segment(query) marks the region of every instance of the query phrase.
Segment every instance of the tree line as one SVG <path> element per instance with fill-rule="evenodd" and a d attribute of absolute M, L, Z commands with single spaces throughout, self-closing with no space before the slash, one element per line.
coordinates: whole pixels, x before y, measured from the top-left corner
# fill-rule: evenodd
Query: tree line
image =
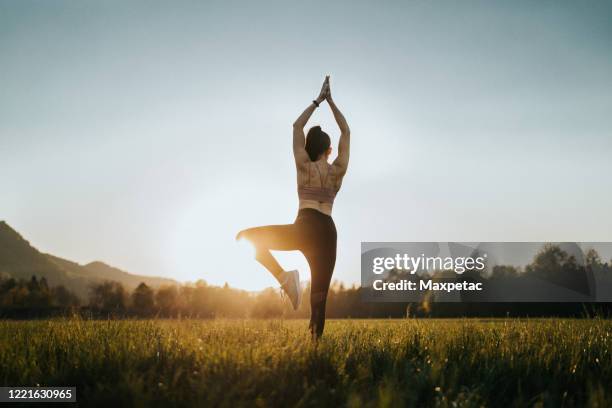
<path fill-rule="evenodd" d="M 302 306 L 294 312 L 288 301 L 279 297 L 279 290 L 270 288 L 257 293 L 231 288 L 227 284 L 221 287 L 208 284 L 202 280 L 192 284 L 152 288 L 143 283 L 130 291 L 118 282 L 106 281 L 91 285 L 88 299 L 82 300 L 62 285 L 50 287 L 46 279 L 33 276 L 30 280 L 0 279 L 0 317 L 33 317 L 55 315 L 77 314 L 96 317 L 156 317 L 171 318 L 182 317 L 205 318 L 304 318 L 309 317 L 309 285 L 304 289 Z M 347 286 L 336 281 L 330 288 L 327 304 L 327 313 L 330 318 L 375 318 L 418 316 L 579 316 L 596 309 L 598 313 L 608 314 L 612 309 L 611 304 L 541 303 L 433 303 L 426 302 L 398 303 L 370 303 L 362 301 L 362 289 L 357 286 Z M 579 262 L 571 255 L 554 245 L 546 245 L 524 269 L 501 265 L 494 267 L 488 279 L 530 276 L 536 276 L 546 279 L 553 277 L 566 277 L 570 280 L 591 268 L 612 277 L 612 262 L 603 262 L 594 250 L 587 251 L 584 262 Z M 395 273 L 389 278 L 396 279 L 401 277 L 401 273 Z"/>

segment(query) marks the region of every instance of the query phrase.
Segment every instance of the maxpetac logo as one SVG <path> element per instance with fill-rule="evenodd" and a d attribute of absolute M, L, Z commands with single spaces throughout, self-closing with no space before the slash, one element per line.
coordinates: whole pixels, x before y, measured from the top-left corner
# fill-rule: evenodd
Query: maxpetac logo
<path fill-rule="evenodd" d="M 451 242 L 362 242 L 361 265 L 361 292 L 363 301 L 382 302 L 607 302 L 612 302 L 612 243 L 540 242 L 481 242 L 473 243 Z"/>

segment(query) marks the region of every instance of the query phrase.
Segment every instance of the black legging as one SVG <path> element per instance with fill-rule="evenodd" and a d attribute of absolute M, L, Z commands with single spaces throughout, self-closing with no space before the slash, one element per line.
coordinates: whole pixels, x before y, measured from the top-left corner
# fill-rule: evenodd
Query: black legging
<path fill-rule="evenodd" d="M 256 259 L 273 274 L 278 277 L 283 270 L 269 250 L 289 251 L 296 250 L 301 251 L 307 260 L 311 271 L 311 312 L 310 329 L 313 335 L 320 337 L 323 332 L 325 320 L 325 311 L 327 294 L 335 264 L 336 256 L 337 233 L 333 219 L 329 216 L 315 209 L 300 209 L 296 219 L 293 224 L 267 226 L 251 228 L 243 231 L 243 236 L 254 244 L 256 251 Z"/>

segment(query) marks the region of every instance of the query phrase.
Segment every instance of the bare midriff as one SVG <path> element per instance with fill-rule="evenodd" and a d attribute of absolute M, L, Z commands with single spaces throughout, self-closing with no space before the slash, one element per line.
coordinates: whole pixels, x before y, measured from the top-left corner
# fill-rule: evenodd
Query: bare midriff
<path fill-rule="evenodd" d="M 321 202 L 310 200 L 299 200 L 299 209 L 304 209 L 308 208 L 317 210 L 331 217 L 333 204 L 329 203 Z"/>

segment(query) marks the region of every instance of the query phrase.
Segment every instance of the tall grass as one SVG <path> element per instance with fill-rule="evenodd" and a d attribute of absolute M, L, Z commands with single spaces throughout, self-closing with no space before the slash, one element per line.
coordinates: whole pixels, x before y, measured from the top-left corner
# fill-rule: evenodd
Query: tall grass
<path fill-rule="evenodd" d="M 584 320 L 377 320 L 329 321 L 323 339 L 315 347 L 307 336 L 307 321 L 248 320 L 244 321 L 153 320 L 139 321 L 87 321 L 74 319 L 18 322 L 0 321 L 0 382 L 5 386 L 45 386 L 76 385 L 78 403 L 89 406 L 337 406 L 602 406 L 612 406 L 612 322 L 598 319 Z"/>

